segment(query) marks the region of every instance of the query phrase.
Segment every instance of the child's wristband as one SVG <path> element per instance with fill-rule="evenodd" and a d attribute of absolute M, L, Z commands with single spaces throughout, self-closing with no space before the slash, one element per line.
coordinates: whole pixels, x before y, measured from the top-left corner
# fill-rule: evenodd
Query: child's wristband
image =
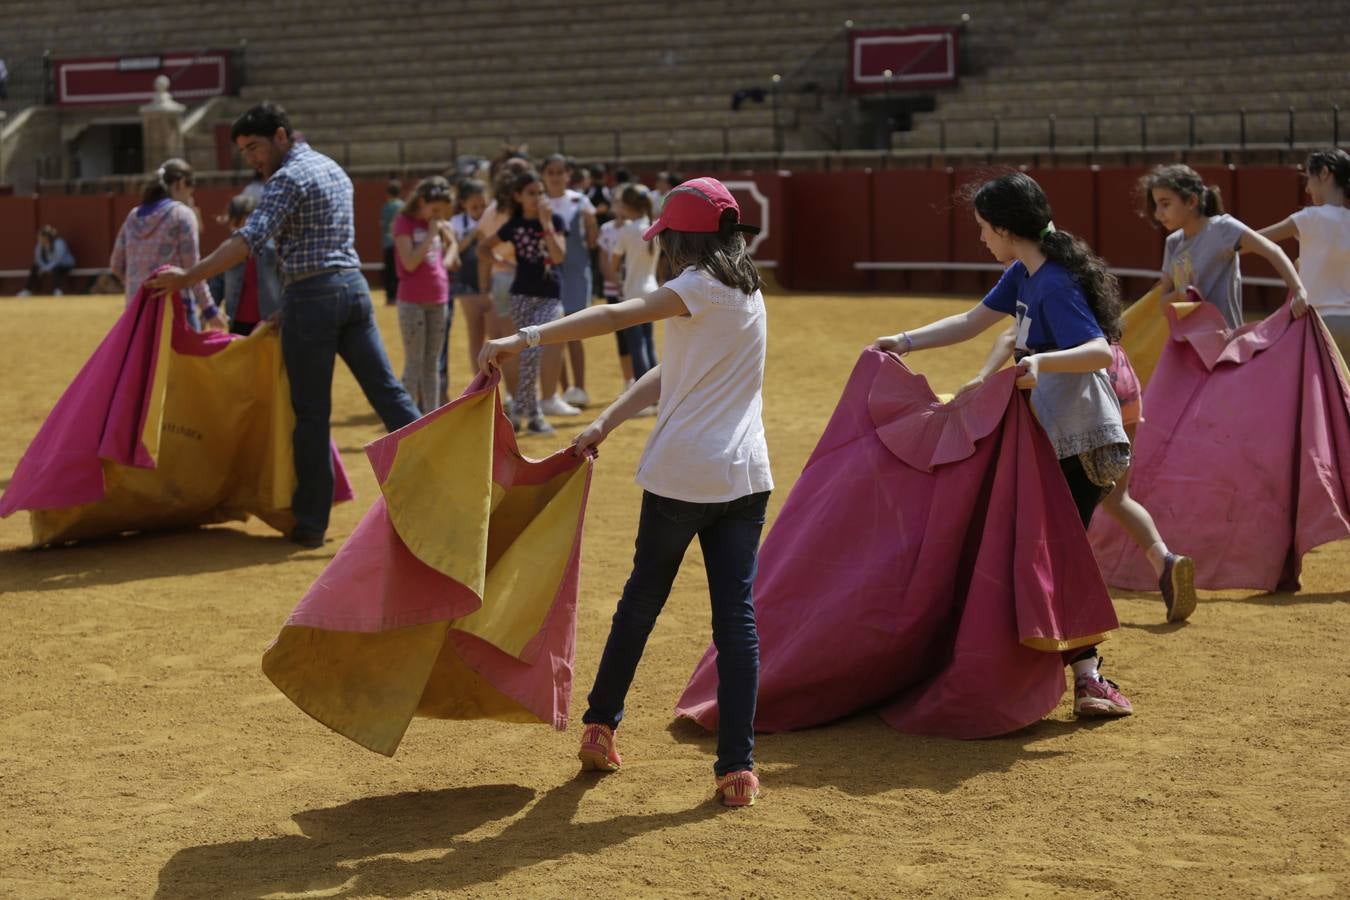
<path fill-rule="evenodd" d="M 215 319 L 219 313 L 219 308 L 215 303 L 211 303 L 202 308 L 202 313 L 206 319 Z"/>
<path fill-rule="evenodd" d="M 912 339 L 907 332 L 902 332 L 901 335 L 905 342 L 905 354 L 909 354 L 913 350 Z"/>

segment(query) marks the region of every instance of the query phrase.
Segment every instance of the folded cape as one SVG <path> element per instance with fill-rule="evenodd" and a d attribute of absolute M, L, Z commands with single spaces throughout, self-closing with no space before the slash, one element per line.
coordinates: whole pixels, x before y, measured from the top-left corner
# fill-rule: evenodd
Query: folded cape
<path fill-rule="evenodd" d="M 754 591 L 762 662 L 756 728 L 772 732 L 817 725 L 877 704 L 885 721 L 902 731 L 962 738 L 990 737 L 1028 725 L 1054 708 L 1066 688 L 1062 650 L 1095 644 L 1118 623 L 1056 456 L 1009 368 L 946 405 L 939 403 L 925 380 L 892 356 L 868 349 L 856 365 L 839 405 L 762 546 Z M 712 729 L 717 724 L 715 651 L 711 648 L 697 667 L 675 711 Z"/>
<path fill-rule="evenodd" d="M 298 707 L 328 727 L 373 751 L 392 756 L 414 715 L 448 719 L 486 718 L 514 722 L 545 722 L 560 730 L 566 727 L 571 688 L 582 527 L 592 462 L 565 449 L 540 462 L 523 458 L 496 395 L 497 378 L 478 378 L 459 399 L 366 447 L 382 493 L 328 567 L 305 594 L 262 659 L 264 672 Z"/>
<path fill-rule="evenodd" d="M 1303 556 L 1317 546 L 1350 535 L 1350 394 L 1334 343 L 1316 312 L 1294 320 L 1287 304 L 1262 321 L 1229 332 L 1217 307 L 1202 303 L 1183 318 L 1171 307 L 1165 311 L 1172 332 L 1145 396 L 1146 419 L 1137 432 L 1129 493 L 1149 510 L 1168 546 L 1195 559 L 1197 586 L 1209 589 L 1244 588 L 1297 591 Z M 1099 510 L 1089 534 L 1108 584 L 1132 590 L 1157 590 L 1157 582 L 1142 552 L 1115 522 Z"/>
<path fill-rule="evenodd" d="M 17 466 L 0 504 L 0 517 L 30 509 L 33 543 L 39 545 L 140 531 L 246 519 L 251 513 L 284 533 L 295 525 L 290 506 L 295 484 L 292 439 L 294 420 L 278 334 L 264 325 L 247 338 L 212 332 L 200 333 L 188 327 L 179 296 L 167 300 L 143 287 L 57 402 Z M 337 451 L 332 448 L 336 501 L 352 499 L 352 491 Z"/>

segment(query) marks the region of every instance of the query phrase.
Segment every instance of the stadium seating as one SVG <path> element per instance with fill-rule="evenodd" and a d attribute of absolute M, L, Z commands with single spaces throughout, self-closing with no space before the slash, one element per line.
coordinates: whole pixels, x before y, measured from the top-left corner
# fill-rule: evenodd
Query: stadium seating
<path fill-rule="evenodd" d="M 894 135 L 898 149 L 1044 147 L 1054 114 L 1056 146 L 1179 145 L 1194 139 L 1207 144 L 1288 142 L 1288 106 L 1296 107 L 1295 139 L 1326 142 L 1332 105 L 1350 95 L 1350 6 L 1294 0 L 1203 2 L 1180 7 L 1164 0 L 969 1 L 959 6 L 928 0 L 841 2 L 837 0 L 747 0 L 730 8 L 718 0 L 597 4 L 565 0 L 469 0 L 451 5 L 423 2 L 393 6 L 350 0 L 202 0 L 188 7 L 169 0 L 144 0 L 133 7 L 113 0 L 8 0 L 0 56 L 14 62 L 49 47 L 54 55 L 134 53 L 247 44 L 245 89 L 238 103 L 222 106 L 218 122 L 252 100 L 282 101 L 311 142 L 352 166 L 444 162 L 461 153 L 492 153 L 508 138 L 544 152 L 559 149 L 581 156 L 661 158 L 678 154 L 739 154 L 828 147 L 845 105 L 837 92 L 846 61 L 841 25 L 849 17 L 858 27 L 950 23 L 968 11 L 961 85 L 939 93 L 935 112 L 917 114 L 915 129 Z M 777 110 L 768 102 L 730 106 L 737 89 L 769 86 L 775 71 L 799 76 L 784 83 Z M 209 120 L 190 141 L 200 168 L 216 167 Z M 1248 108 L 1243 136 L 1235 113 Z"/>

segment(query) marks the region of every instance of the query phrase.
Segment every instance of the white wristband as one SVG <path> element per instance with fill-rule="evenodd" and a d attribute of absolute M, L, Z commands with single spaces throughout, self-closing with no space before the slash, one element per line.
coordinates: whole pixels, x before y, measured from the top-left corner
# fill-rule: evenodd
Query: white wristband
<path fill-rule="evenodd" d="M 532 349 L 538 347 L 541 341 L 541 332 L 539 326 L 525 326 L 519 330 L 520 336 L 525 340 L 527 347 Z"/>

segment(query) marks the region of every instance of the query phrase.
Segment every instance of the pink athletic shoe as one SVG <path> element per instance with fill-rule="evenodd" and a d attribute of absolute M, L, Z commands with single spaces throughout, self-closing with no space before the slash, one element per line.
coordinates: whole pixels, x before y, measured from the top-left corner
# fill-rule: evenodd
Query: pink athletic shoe
<path fill-rule="evenodd" d="M 1119 690 L 1116 684 L 1104 678 L 1099 673 L 1094 676 L 1077 677 L 1075 681 L 1075 692 L 1074 711 L 1076 716 L 1093 717 L 1113 717 L 1126 716 L 1132 714 L 1132 703 Z"/>
<path fill-rule="evenodd" d="M 716 793 L 724 806 L 731 807 L 741 807 L 754 805 L 759 796 L 760 791 L 758 778 L 752 770 L 738 770 L 716 778 Z"/>
<path fill-rule="evenodd" d="M 614 731 L 608 726 L 601 724 L 587 724 L 584 729 L 578 756 L 584 770 L 592 770 L 604 773 L 619 771 L 622 761 L 616 747 Z"/>

